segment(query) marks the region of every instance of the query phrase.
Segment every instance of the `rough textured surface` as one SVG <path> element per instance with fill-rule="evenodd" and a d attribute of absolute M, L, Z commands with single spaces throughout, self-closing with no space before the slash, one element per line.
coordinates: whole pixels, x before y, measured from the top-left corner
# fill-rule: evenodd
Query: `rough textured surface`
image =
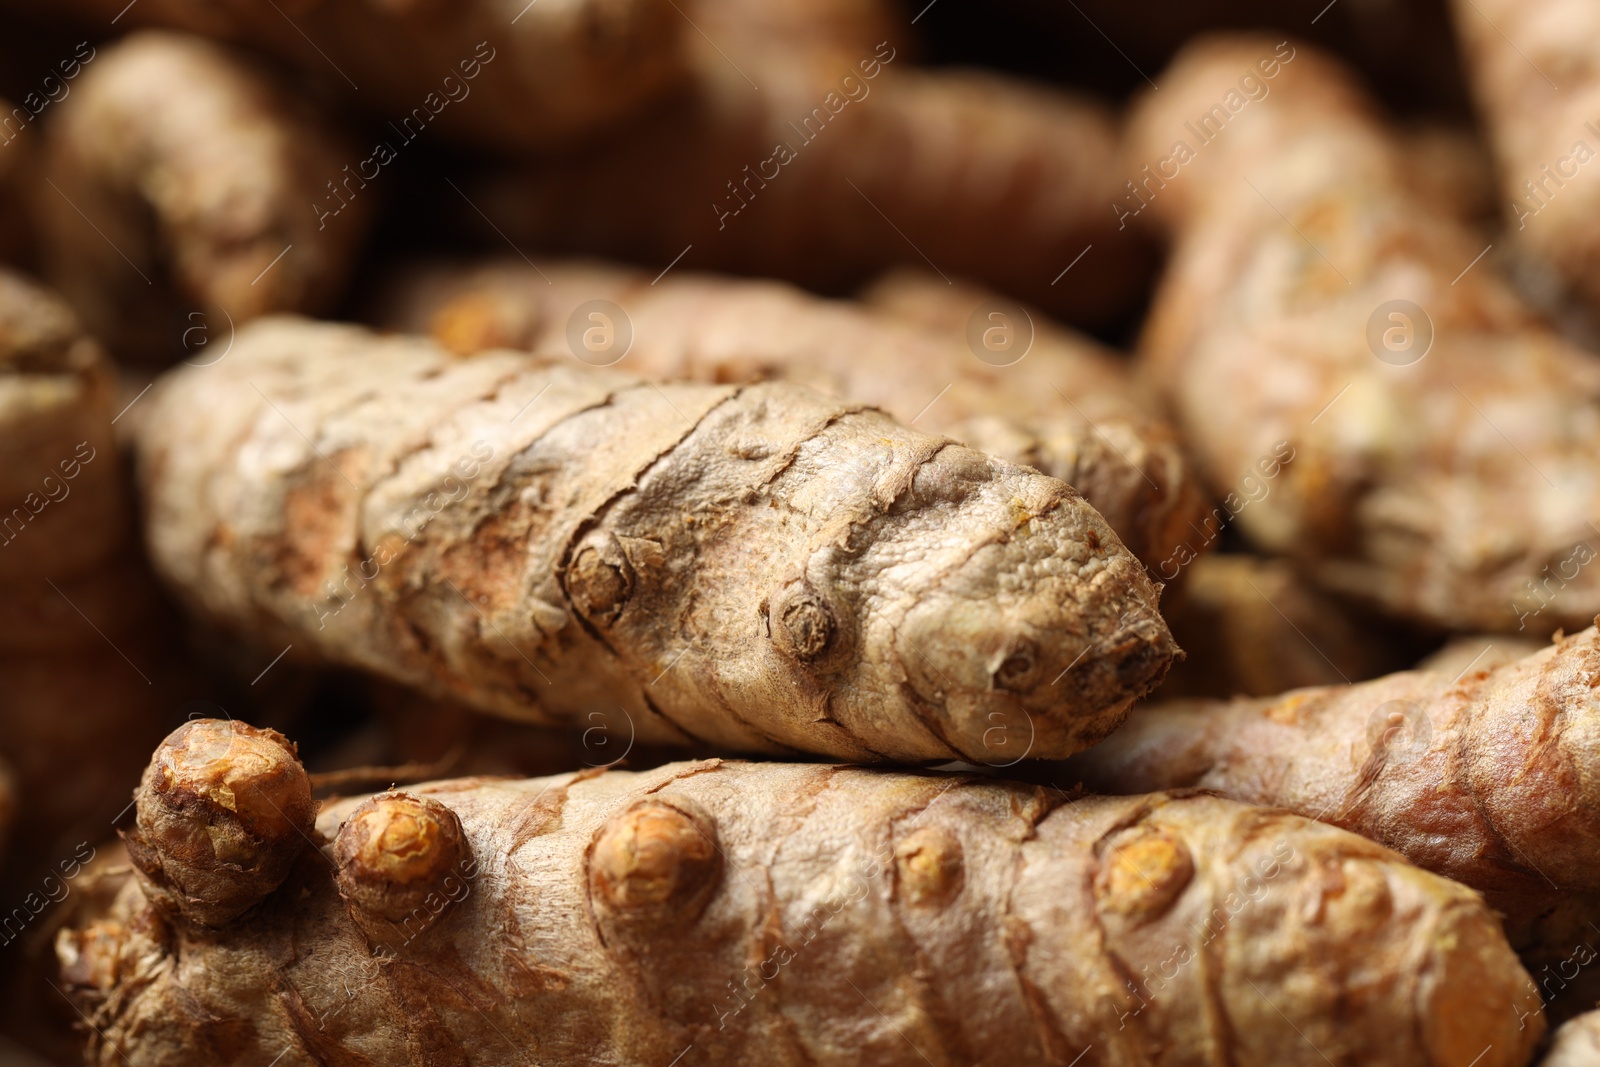
<path fill-rule="evenodd" d="M 420 113 L 413 126 L 430 129 L 437 115 L 438 135 L 493 150 L 546 148 L 594 133 L 658 95 L 681 77 L 680 34 L 689 30 L 671 0 L 471 0 L 459 4 L 428 0 L 295 0 L 291 3 L 215 3 L 210 0 L 142 0 L 124 12 L 124 0 L 69 0 L 53 5 L 56 12 L 100 31 L 116 17 L 121 25 L 163 27 L 192 32 L 269 53 L 295 65 L 325 92 L 395 123 Z M 30 0 L 0 0 L 0 5 L 36 11 Z"/>
<path fill-rule="evenodd" d="M 1120 232 L 1110 205 L 1120 193 L 1117 132 L 1108 108 L 1085 99 L 990 73 L 957 69 L 917 70 L 896 46 L 872 37 L 857 44 L 749 66 L 757 92 L 720 57 L 712 56 L 691 100 L 558 165 L 522 167 L 487 182 L 473 198 L 511 239 L 526 247 L 609 255 L 654 264 L 653 273 L 681 256 L 680 268 L 770 275 L 833 293 L 850 290 L 891 265 L 935 265 L 942 273 L 969 277 L 1080 323 L 1118 322 L 1139 302 L 1152 258 L 1145 240 L 1131 229 Z"/>
<path fill-rule="evenodd" d="M 1541 262 L 1551 265 L 1591 302 L 1600 299 L 1600 228 L 1592 222 L 1600 208 L 1600 181 L 1588 166 L 1600 149 L 1595 123 L 1600 116 L 1600 78 L 1595 58 L 1600 42 L 1600 10 L 1579 0 L 1453 0 L 1454 22 L 1480 113 L 1484 116 L 1499 168 L 1500 204 L 1513 239 Z"/>
<path fill-rule="evenodd" d="M 463 872 L 476 867 L 458 817 L 450 809 L 432 798 L 393 791 L 368 798 L 347 817 L 332 847 L 339 871 L 338 889 L 352 919 L 373 944 L 399 948 L 426 931 L 443 913 L 443 906 L 434 911 L 430 902 L 441 897 L 454 902 L 452 890 L 464 882 Z"/>
<path fill-rule="evenodd" d="M 149 30 L 104 47 L 84 69 L 48 126 L 45 170 L 54 187 L 40 193 L 47 269 L 92 330 L 122 358 L 210 361 L 234 327 L 269 311 L 320 311 L 337 299 L 362 238 L 371 197 L 356 198 L 337 218 L 320 219 L 314 205 L 331 198 L 325 185 L 345 180 L 341 168 L 356 154 L 328 123 L 255 61 L 198 38 Z M 200 354 L 200 335 L 219 342 L 216 351 Z"/>
<path fill-rule="evenodd" d="M 835 767 L 713 762 L 525 781 L 447 780 L 408 790 L 455 811 L 480 865 L 466 867 L 456 894 L 427 905 L 422 932 L 400 948 L 374 951 L 339 899 L 332 850 L 308 848 L 290 880 L 260 908 L 219 932 L 167 928 L 131 882 L 106 908 L 83 915 L 57 940 L 65 977 L 98 1033 L 91 1063 L 126 1066 L 373 1064 L 669 1064 L 992 1064 L 1075 1063 L 1080 1067 L 1265 1067 L 1312 1062 L 1413 1067 L 1521 1067 L 1544 1029 L 1535 1003 L 1517 1028 L 1527 980 L 1479 897 L 1348 833 L 1290 815 L 1195 795 L 1079 799 L 990 779 Z M 327 839 L 365 802 L 358 797 L 325 807 L 317 826 Z"/>
<path fill-rule="evenodd" d="M 170 373 L 148 399 L 139 442 L 150 546 L 159 567 L 193 606 L 278 648 L 291 644 L 502 715 L 547 723 L 573 722 L 592 710 L 622 708 L 641 742 L 709 743 L 733 750 L 817 752 L 859 760 L 965 758 L 993 763 L 1080 750 L 1113 728 L 1131 701 L 1158 681 L 1174 653 L 1149 579 L 1098 514 L 1066 484 L 898 425 L 886 416 L 784 382 L 749 385 L 652 384 L 574 361 L 545 362 L 507 351 L 458 360 L 424 339 L 385 338 L 354 328 L 277 317 L 242 329 L 227 360 Z"/>
<path fill-rule="evenodd" d="M 675 272 L 653 283 L 648 274 L 590 263 L 544 263 L 538 269 L 516 262 L 474 268 L 441 267 L 411 271 L 382 295 L 381 325 L 427 333 L 461 355 L 491 348 L 526 348 L 539 354 L 577 354 L 648 378 L 725 383 L 783 379 L 878 408 L 924 432 L 947 435 L 979 451 L 1034 468 L 1074 486 L 1099 511 L 1131 551 L 1156 575 L 1205 514 L 1207 503 L 1175 434 L 1115 354 L 1032 313 L 1031 325 L 1016 304 L 970 286 L 949 286 L 935 276 L 899 275 L 876 286 L 873 298 L 886 314 L 873 314 L 856 305 L 813 297 L 784 284 Z M 614 350 L 595 353 L 571 348 L 570 324 L 592 300 L 609 300 L 624 312 L 631 345 L 612 335 Z M 1015 349 L 980 359 L 967 342 L 968 321 L 987 306 L 1002 307 Z"/>
<path fill-rule="evenodd" d="M 1106 743 L 1067 764 L 1089 787 L 1134 792 L 1183 786 L 1212 789 L 1246 802 L 1278 805 L 1330 821 L 1380 841 L 1422 865 L 1478 889 L 1503 910 L 1548 906 L 1572 891 L 1600 892 L 1600 677 L 1600 636 L 1593 627 L 1528 657 L 1492 670 L 1474 668 L 1458 677 L 1413 670 L 1350 686 L 1305 689 L 1266 699 L 1176 703 L 1142 708 Z"/>
<path fill-rule="evenodd" d="M 178 728 L 159 745 L 136 793 L 136 822 L 124 839 L 147 898 L 170 917 L 209 927 L 224 925 L 265 898 L 280 885 L 308 838 L 315 813 L 310 780 L 298 759 L 294 744 L 275 731 L 226 720 L 197 720 Z"/>
<path fill-rule="evenodd" d="M 1408 192 L 1401 151 L 1346 72 L 1307 46 L 1258 37 L 1211 38 L 1188 48 L 1134 112 L 1129 150 L 1140 165 L 1173 158 L 1175 139 L 1198 140 L 1185 126 L 1217 106 L 1227 124 L 1152 192 L 1139 221 L 1158 216 L 1175 230 L 1176 246 L 1142 340 L 1149 372 L 1170 398 L 1187 443 L 1215 491 L 1232 485 L 1281 439 L 1291 441 L 1297 456 L 1266 498 L 1239 514 L 1240 527 L 1259 549 L 1288 556 L 1324 584 L 1447 629 L 1542 633 L 1587 625 L 1600 610 L 1600 538 L 1593 456 L 1600 439 L 1600 362 L 1543 328 L 1482 254 L 1486 243 L 1448 213 Z M 1230 115 L 1223 102 L 1261 62 L 1278 63 L 1269 94 Z M 1388 301 L 1411 300 L 1432 324 L 1431 349 L 1424 344 L 1424 318 L 1388 319 Z"/>
<path fill-rule="evenodd" d="M 1066 779 L 1119 794 L 1178 787 L 1201 787 L 1244 802 L 1278 806 L 1352 830 L 1393 848 L 1420 866 L 1472 886 L 1505 915 L 1512 942 L 1535 964 L 1565 959 L 1600 932 L 1600 813 L 1600 635 L 1592 628 L 1527 657 L 1489 669 L 1470 662 L 1454 674 L 1407 671 L 1353 686 L 1305 689 L 1266 699 L 1158 704 L 1139 709 L 1109 741 L 1065 763 Z M 1544 992 L 1570 1003 L 1582 993 L 1566 993 L 1571 963 L 1553 969 L 1555 983 Z M 1594 969 L 1586 969 L 1583 987 L 1596 991 Z"/>
<path fill-rule="evenodd" d="M 1360 681 L 1409 666 L 1426 645 L 1415 636 L 1309 584 L 1284 561 L 1239 554 L 1211 554 L 1198 559 L 1185 568 L 1185 580 L 1163 606 L 1163 614 L 1186 657 L 1171 672 L 1154 698 L 1268 696 L 1303 687 Z M 1481 652 L 1488 641 L 1478 641 L 1472 652 Z"/>
<path fill-rule="evenodd" d="M 1540 1067 L 1600 1067 L 1600 1010 L 1595 1010 L 1568 1022 L 1555 1032 L 1549 1052 L 1540 1063 Z"/>

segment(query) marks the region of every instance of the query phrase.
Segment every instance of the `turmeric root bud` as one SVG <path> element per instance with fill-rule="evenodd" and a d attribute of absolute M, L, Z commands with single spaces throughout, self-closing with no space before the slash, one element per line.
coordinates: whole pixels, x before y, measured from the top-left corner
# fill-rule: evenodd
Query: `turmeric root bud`
<path fill-rule="evenodd" d="M 589 876 L 592 898 L 607 917 L 622 923 L 691 922 L 702 912 L 722 874 L 721 855 L 716 844 L 714 823 L 702 811 L 690 810 L 685 802 L 672 803 L 652 798 L 612 817 L 598 833 L 591 858 Z"/>
<path fill-rule="evenodd" d="M 338 888 L 351 917 L 373 943 L 391 948 L 400 948 L 432 926 L 450 905 L 464 896 L 467 881 L 475 871 L 475 862 L 458 817 L 448 807 L 430 798 L 393 791 L 370 798 L 354 811 L 342 827 L 333 847 L 339 868 Z"/>
<path fill-rule="evenodd" d="M 259 909 L 219 932 L 151 923 L 139 885 L 89 897 L 56 942 L 69 993 L 94 1024 L 89 1062 L 102 1067 L 210 1067 L 214 1064 L 508 1064 L 535 1048 L 544 1067 L 608 1064 L 849 1064 L 900 1067 L 974 1063 L 1138 1067 L 1323 1065 L 1374 1067 L 1526 1067 L 1546 1028 L 1538 999 L 1487 905 L 1471 890 L 1415 868 L 1382 847 L 1320 822 L 1189 792 L 1125 798 L 1064 795 L 980 775 L 916 773 L 813 764 L 703 760 L 636 772 L 606 770 L 527 780 L 468 778 L 415 787 L 457 813 L 486 869 L 454 913 L 390 964 L 376 962 L 321 864 L 304 861 Z M 324 806 L 317 825 L 331 837 L 368 802 L 358 796 Z M 212 1033 L 232 1041 L 222 1057 Z"/>
<path fill-rule="evenodd" d="M 310 780 L 299 761 L 295 745 L 275 731 L 231 721 L 209 719 L 192 721 L 170 734 L 157 749 L 136 793 L 136 827 L 126 836 L 129 853 L 147 896 L 161 910 L 203 927 L 222 927 L 261 901 L 282 883 L 302 849 L 311 843 L 315 812 Z"/>

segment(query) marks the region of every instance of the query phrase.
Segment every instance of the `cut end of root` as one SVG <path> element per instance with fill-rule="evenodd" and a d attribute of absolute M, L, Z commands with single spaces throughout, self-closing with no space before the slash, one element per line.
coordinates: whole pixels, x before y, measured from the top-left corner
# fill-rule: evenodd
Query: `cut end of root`
<path fill-rule="evenodd" d="M 393 791 L 370 798 L 353 811 L 340 830 L 334 846 L 340 892 L 353 919 L 374 942 L 398 948 L 433 926 L 449 905 L 465 897 L 476 868 L 458 816 L 435 799 Z"/>
<path fill-rule="evenodd" d="M 722 864 L 710 816 L 653 798 L 614 816 L 598 833 L 590 861 L 590 888 L 597 909 L 620 921 L 691 921 L 700 915 L 721 877 Z"/>
<path fill-rule="evenodd" d="M 171 733 L 157 749 L 136 794 L 137 823 L 128 836 L 129 854 L 154 905 L 200 926 L 222 926 L 261 901 L 283 881 L 300 852 L 311 842 L 315 810 L 310 781 L 291 742 L 275 731 L 226 720 L 195 720 Z"/>

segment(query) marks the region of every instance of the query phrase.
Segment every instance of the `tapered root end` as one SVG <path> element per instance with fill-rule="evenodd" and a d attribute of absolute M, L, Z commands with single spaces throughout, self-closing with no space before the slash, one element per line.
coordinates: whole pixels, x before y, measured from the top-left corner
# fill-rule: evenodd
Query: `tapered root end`
<path fill-rule="evenodd" d="M 709 816 L 685 803 L 651 799 L 639 803 L 609 820 L 598 834 L 591 853 L 589 876 L 591 896 L 598 911 L 611 920 L 628 923 L 693 921 L 702 912 L 721 878 L 722 858 L 716 842 L 714 825 Z"/>
<path fill-rule="evenodd" d="M 339 869 L 338 888 L 352 918 L 372 942 L 397 949 L 433 927 L 451 904 L 464 898 L 477 868 L 457 814 L 432 798 L 393 792 L 372 797 L 355 809 L 343 825 L 333 847 Z"/>
<path fill-rule="evenodd" d="M 268 896 L 283 881 L 301 851 L 311 843 L 315 810 L 310 781 L 291 742 L 275 731 L 226 720 L 196 720 L 171 733 L 157 749 L 136 793 L 136 824 L 127 837 L 128 851 L 150 901 L 167 913 L 204 927 L 223 926 Z"/>
<path fill-rule="evenodd" d="M 1444 913 L 1433 936 L 1433 966 L 1424 979 L 1419 1015 L 1423 1022 L 1423 1034 L 1432 1067 L 1471 1062 L 1480 1067 L 1515 1067 L 1528 1062 L 1544 1036 L 1546 1025 L 1537 988 L 1531 983 L 1502 935 L 1499 922 L 1486 908 L 1458 907 Z"/>

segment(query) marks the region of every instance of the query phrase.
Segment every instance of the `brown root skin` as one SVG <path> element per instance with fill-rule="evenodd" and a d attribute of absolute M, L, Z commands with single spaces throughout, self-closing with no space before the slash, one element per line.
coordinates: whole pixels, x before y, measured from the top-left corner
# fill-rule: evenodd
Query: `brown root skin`
<path fill-rule="evenodd" d="M 180 358 L 203 364 L 219 357 L 235 327 L 266 312 L 324 310 L 337 298 L 362 240 L 376 192 L 355 196 L 336 217 L 320 217 L 314 206 L 330 199 L 329 213 L 346 203 L 326 187 L 346 179 L 340 168 L 358 156 L 346 140 L 271 72 L 227 48 L 180 34 L 146 30 L 104 47 L 88 62 L 47 129 L 45 170 L 60 192 L 41 198 L 48 270 L 97 336 L 105 338 L 121 356 L 166 363 Z"/>
<path fill-rule="evenodd" d="M 1278 440 L 1290 441 L 1296 454 L 1267 496 L 1239 513 L 1239 530 L 1263 553 L 1287 557 L 1323 587 L 1444 630 L 1542 634 L 1587 626 L 1600 611 L 1600 541 L 1588 524 L 1600 500 L 1589 487 L 1597 438 L 1593 398 L 1600 393 L 1600 361 L 1553 333 L 1497 271 L 1493 255 L 1464 272 L 1487 242 L 1446 208 L 1419 198 L 1405 179 L 1407 152 L 1347 70 L 1303 41 L 1235 35 L 1206 38 L 1188 46 L 1131 115 L 1128 152 L 1135 169 L 1171 158 L 1180 139 L 1195 153 L 1141 211 L 1139 222 L 1158 217 L 1174 234 L 1174 251 L 1140 342 L 1146 372 L 1167 397 L 1205 479 L 1218 492 L 1234 485 Z M 1268 95 L 1228 119 L 1224 135 L 1200 144 L 1184 125 L 1236 93 L 1239 79 L 1262 63 L 1277 64 Z"/>
<path fill-rule="evenodd" d="M 200 34 L 287 60 L 327 95 L 405 127 L 385 137 L 392 150 L 403 152 L 410 141 L 423 136 L 468 144 L 493 151 L 546 150 L 595 134 L 642 107 L 683 79 L 682 36 L 693 32 L 669 0 L 544 0 L 523 11 L 489 0 L 377 0 L 359 3 L 325 0 L 297 3 L 287 19 L 269 4 L 217 4 L 202 0 L 144 0 L 124 14 L 115 0 L 67 0 L 58 9 L 98 31 L 120 17 L 120 27 L 151 26 Z M 367 147 L 339 163 L 355 165 L 373 150 Z M 343 181 L 337 167 L 324 178 Z"/>
<path fill-rule="evenodd" d="M 153 557 L 190 604 L 217 620 L 508 717 L 563 726 L 616 706 L 641 744 L 709 744 L 740 751 L 810 751 L 856 760 L 966 759 L 994 764 L 1079 750 L 1110 732 L 1132 701 L 1157 683 L 1176 651 L 1156 610 L 1158 591 L 1099 515 L 1066 484 L 899 425 L 884 415 L 780 381 L 741 386 L 646 382 L 565 359 L 547 362 L 504 351 L 458 360 L 429 342 L 281 317 L 242 328 L 226 361 L 169 374 L 152 394 L 138 435 Z"/>
<path fill-rule="evenodd" d="M 173 668 L 169 618 L 134 540 L 130 496 L 111 423 L 120 407 L 112 366 L 59 295 L 21 275 L 0 268 L 0 677 L 6 678 L 6 707 L 25 710 L 0 715 L 0 754 L 10 762 L 29 813 L 14 826 L 7 872 L 19 882 L 0 882 L 0 889 L 19 899 L 42 873 L 57 873 L 59 862 L 106 835 L 150 751 L 165 732 L 172 709 L 197 694 Z"/>
<path fill-rule="evenodd" d="M 512 241 L 560 252 L 604 255 L 664 268 L 693 244 L 676 268 L 778 277 L 820 292 L 848 293 L 891 266 L 932 262 L 949 275 L 966 277 L 1032 303 L 1075 324 L 1103 325 L 1122 321 L 1143 298 L 1154 257 L 1144 236 L 1131 228 L 1120 231 L 1110 205 L 1123 193 L 1117 127 L 1108 108 L 1089 99 L 979 70 L 915 69 L 907 52 L 877 38 L 859 47 L 753 70 L 759 93 L 717 58 L 715 77 L 703 77 L 693 98 L 556 165 L 518 165 L 466 190 Z"/>
<path fill-rule="evenodd" d="M 93 1064 L 252 1064 L 510 1062 L 535 1047 L 543 1064 L 666 1063 L 692 1044 L 697 1063 L 1072 1063 L 1085 1067 L 1192 1067 L 1218 1062 L 1263 1067 L 1314 1060 L 1398 1067 L 1523 1067 L 1544 1030 L 1536 999 L 1524 1006 L 1527 980 L 1479 897 L 1356 836 L 1294 816 L 1196 794 L 1065 800 L 1060 793 L 983 778 L 808 765 L 711 762 L 523 781 L 456 780 L 409 789 L 455 811 L 476 856 L 492 857 L 428 936 L 377 956 L 348 913 L 325 858 L 305 852 L 288 882 L 252 913 L 219 930 L 164 929 L 132 882 L 111 904 L 79 916 L 57 942 L 74 996 L 94 1026 Z M 365 801 L 357 797 L 325 807 L 317 827 L 331 838 Z"/>
<path fill-rule="evenodd" d="M 136 824 L 125 836 L 129 853 L 149 899 L 164 912 L 202 927 L 223 926 L 260 902 L 283 881 L 299 854 L 311 845 L 315 810 L 309 778 L 299 762 L 294 745 L 277 732 L 227 720 L 196 720 L 177 729 L 158 747 L 136 793 Z"/>
<path fill-rule="evenodd" d="M 87 336 L 60 295 L 20 275 L 0 269 L 0 680 L 0 757 L 11 764 L 21 808 L 0 861 L 0 898 L 5 899 L 4 974 L 0 976 L 0 1030 L 58 1063 L 82 1059 L 78 1017 L 49 984 L 51 925 L 63 919 L 65 900 L 81 896 L 80 869 L 129 812 L 129 790 L 184 703 L 209 694 L 179 659 L 178 621 L 165 606 L 135 535 L 126 465 L 114 438 L 113 419 L 132 397 L 118 398 L 115 373 L 100 346 Z M 0 156 L 21 147 L 21 140 L 0 148 Z"/>
<path fill-rule="evenodd" d="M 115 376 L 102 348 L 84 332 L 69 306 L 53 291 L 20 274 L 0 269 L 0 398 L 4 403 L 0 431 L 0 520 L 12 520 L 0 529 L 0 582 L 11 585 L 37 584 L 41 572 L 56 582 L 89 571 L 115 552 L 131 533 L 129 494 L 116 460 L 110 419 L 114 416 Z"/>
<path fill-rule="evenodd" d="M 1504 219 L 1511 238 L 1540 263 L 1552 265 L 1567 283 L 1592 302 L 1600 295 L 1600 233 L 1593 221 L 1600 208 L 1600 189 L 1583 173 L 1598 145 L 1587 124 L 1593 121 L 1600 98 L 1600 83 L 1591 64 L 1595 49 L 1600 46 L 1600 21 L 1591 5 L 1571 0 L 1491 0 L 1475 6 L 1470 0 L 1456 0 L 1451 5 L 1465 68 L 1497 160 Z"/>
<path fill-rule="evenodd" d="M 969 347 L 968 320 L 1000 297 L 977 287 L 906 273 L 879 282 L 870 298 L 879 308 L 821 299 L 784 284 L 676 271 L 658 280 L 643 272 L 584 261 L 544 263 L 537 271 L 520 262 L 414 268 L 400 275 L 381 293 L 373 318 L 385 328 L 424 332 L 460 355 L 503 346 L 568 356 L 573 318 L 592 300 L 608 300 L 625 314 L 632 339 L 615 368 L 654 379 L 727 383 L 784 379 L 874 407 L 925 432 L 947 435 L 979 451 L 1038 470 L 1075 486 L 1152 573 L 1190 540 L 1209 503 L 1171 427 L 1113 352 L 1032 312 L 1010 313 L 1019 332 L 1027 317 L 1033 345 L 1011 365 L 988 364 Z"/>
<path fill-rule="evenodd" d="M 1162 704 L 1141 708 L 1106 742 L 1064 764 L 1066 776 L 1097 790 L 1132 794 L 1160 788 L 1198 787 L 1245 802 L 1279 806 L 1338 825 L 1383 843 L 1424 867 L 1473 887 L 1516 924 L 1544 915 L 1576 896 L 1600 896 L 1600 648 L 1600 636 L 1593 627 L 1521 660 L 1451 675 L 1412 670 L 1352 686 L 1303 689 L 1272 698 Z"/>
<path fill-rule="evenodd" d="M 1593 1010 L 1566 1023 L 1555 1032 L 1548 1052 L 1538 1067 L 1600 1067 L 1600 1010 Z"/>
<path fill-rule="evenodd" d="M 1551 643 L 1547 639 L 1498 634 L 1483 635 L 1461 635 L 1452 638 L 1439 648 L 1415 664 L 1413 669 L 1459 678 L 1471 672 L 1494 670 L 1540 652 Z"/>
<path fill-rule="evenodd" d="M 932 414 L 943 431 L 978 450 L 1037 468 L 1076 487 L 1106 518 L 1155 579 L 1170 585 L 1184 581 L 1181 568 L 1174 577 L 1169 563 L 1197 540 L 1195 528 L 1206 521 L 1212 502 L 1156 395 L 1134 379 L 1123 356 L 999 293 L 915 268 L 898 268 L 878 278 L 858 295 L 873 310 L 938 334 L 954 352 L 977 359 L 972 347 L 972 324 L 998 305 L 1026 352 L 1015 365 L 994 368 L 997 383 L 951 411 L 940 408 L 952 398 L 946 393 L 930 411 L 899 412 L 894 404 L 879 405 L 920 425 Z M 1208 552 L 1211 541 L 1190 549 L 1191 556 Z M 908 407 L 911 402 L 903 384 L 897 400 Z"/>
<path fill-rule="evenodd" d="M 423 933 L 465 888 L 467 881 L 476 874 L 476 865 L 458 819 L 450 809 L 430 798 L 403 793 L 385 793 L 368 799 L 349 815 L 334 842 L 334 857 L 339 869 L 338 887 L 352 918 L 374 944 L 397 948 Z"/>

